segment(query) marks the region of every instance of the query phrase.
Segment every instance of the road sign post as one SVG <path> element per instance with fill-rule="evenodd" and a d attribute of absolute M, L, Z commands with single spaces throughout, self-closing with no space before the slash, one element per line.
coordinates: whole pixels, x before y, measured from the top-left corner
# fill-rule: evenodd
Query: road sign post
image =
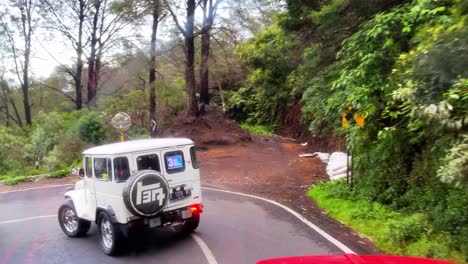
<path fill-rule="evenodd" d="M 124 131 L 128 130 L 132 125 L 131 117 L 126 113 L 122 112 L 118 112 L 111 120 L 111 124 L 116 128 L 119 129 L 120 133 L 120 141 L 125 141 L 125 136 Z"/>
<path fill-rule="evenodd" d="M 348 105 L 345 109 L 345 111 L 342 116 L 342 127 L 344 128 L 348 128 L 350 123 L 354 121 L 360 128 L 364 128 L 365 124 L 365 116 L 359 113 L 350 105 Z M 351 188 L 353 188 L 354 162 L 354 155 L 352 150 L 350 149 L 349 144 L 350 139 L 351 135 L 350 134 L 347 140 L 347 166 L 346 177 L 347 185 Z"/>

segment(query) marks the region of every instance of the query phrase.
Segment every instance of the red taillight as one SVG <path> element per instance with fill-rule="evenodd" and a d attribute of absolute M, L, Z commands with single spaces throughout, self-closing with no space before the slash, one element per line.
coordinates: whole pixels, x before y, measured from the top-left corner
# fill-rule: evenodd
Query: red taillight
<path fill-rule="evenodd" d="M 192 213 L 193 214 L 197 214 L 203 212 L 203 205 L 199 204 L 194 204 L 196 205 L 192 205 L 191 204 L 190 209 Z"/>

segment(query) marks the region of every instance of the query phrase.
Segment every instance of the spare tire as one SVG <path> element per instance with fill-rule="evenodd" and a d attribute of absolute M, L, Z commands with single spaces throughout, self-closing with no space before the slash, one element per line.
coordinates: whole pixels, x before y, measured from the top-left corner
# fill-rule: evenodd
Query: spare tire
<path fill-rule="evenodd" d="M 133 213 L 134 215 L 142 217 L 150 217 L 156 215 L 164 209 L 167 203 L 169 195 L 169 190 L 167 182 L 160 172 L 150 170 L 143 170 L 145 171 L 140 171 L 131 176 L 126 182 L 123 189 L 123 197 L 124 203 L 129 211 Z"/>

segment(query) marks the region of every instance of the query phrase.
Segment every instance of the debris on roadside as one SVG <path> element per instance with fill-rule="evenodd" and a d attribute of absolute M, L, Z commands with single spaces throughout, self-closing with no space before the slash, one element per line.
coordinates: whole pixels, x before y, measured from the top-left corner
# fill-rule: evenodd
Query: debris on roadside
<path fill-rule="evenodd" d="M 334 180 L 344 178 L 346 177 L 347 169 L 347 154 L 342 152 L 335 152 L 330 155 L 326 170 L 330 178 L 330 180 Z"/>
<path fill-rule="evenodd" d="M 334 152 L 331 154 L 320 152 L 313 153 L 307 153 L 299 154 L 299 157 L 318 157 L 323 163 L 327 164 L 326 171 L 331 181 L 332 180 L 340 179 L 346 177 L 347 167 L 347 154 L 343 152 Z"/>

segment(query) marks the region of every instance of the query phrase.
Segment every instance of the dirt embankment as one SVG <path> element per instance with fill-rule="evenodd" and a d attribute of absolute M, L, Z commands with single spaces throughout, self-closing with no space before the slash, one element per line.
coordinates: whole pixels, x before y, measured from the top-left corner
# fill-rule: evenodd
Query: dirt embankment
<path fill-rule="evenodd" d="M 184 137 L 192 139 L 196 144 L 198 146 L 221 145 L 232 145 L 239 144 L 251 141 L 251 137 L 249 133 L 240 128 L 238 124 L 227 118 L 225 116 L 222 112 L 215 108 L 210 106 L 205 106 L 203 115 L 198 118 L 186 116 L 185 114 L 181 114 L 174 120 L 173 125 L 159 133 L 161 137 Z"/>

